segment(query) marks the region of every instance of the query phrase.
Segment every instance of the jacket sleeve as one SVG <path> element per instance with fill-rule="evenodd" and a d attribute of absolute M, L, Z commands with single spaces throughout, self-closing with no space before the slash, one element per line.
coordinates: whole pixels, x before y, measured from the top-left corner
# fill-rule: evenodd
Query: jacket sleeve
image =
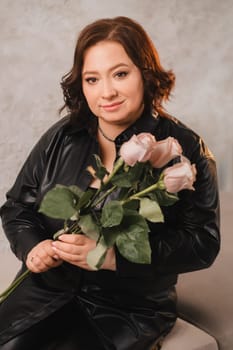
<path fill-rule="evenodd" d="M 200 138 L 193 145 L 189 143 L 187 148 L 183 147 L 184 153 L 192 162 L 196 164 L 197 172 L 197 178 L 194 186 L 196 191 L 184 190 L 179 193 L 179 200 L 175 205 L 164 208 L 165 223 L 150 224 L 151 230 L 150 234 L 152 253 L 152 264 L 146 266 L 130 263 L 123 259 L 117 251 L 117 257 L 118 273 L 123 276 L 150 275 L 151 273 L 168 274 L 177 274 L 207 268 L 213 263 L 220 249 L 220 237 L 219 228 L 220 222 L 219 211 L 219 197 L 217 180 L 216 165 L 213 156 Z"/>
<path fill-rule="evenodd" d="M 12 188 L 7 192 L 7 200 L 0 210 L 0 214 L 2 219 L 2 223 L 4 231 L 10 243 L 11 248 L 15 255 L 21 260 L 25 261 L 28 253 L 37 243 L 47 238 L 45 229 L 40 218 L 40 215 L 37 210 L 37 196 L 41 181 L 42 181 L 44 167 L 46 160 L 46 154 L 45 150 L 48 143 L 49 132 L 47 132 L 34 147 L 20 171 Z"/>

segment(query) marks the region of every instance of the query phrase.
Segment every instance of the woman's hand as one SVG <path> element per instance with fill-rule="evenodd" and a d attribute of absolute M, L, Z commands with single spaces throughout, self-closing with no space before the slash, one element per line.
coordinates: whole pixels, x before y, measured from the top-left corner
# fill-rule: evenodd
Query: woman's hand
<path fill-rule="evenodd" d="M 59 258 L 69 263 L 80 267 L 87 270 L 91 270 L 91 269 L 87 262 L 87 254 L 96 247 L 96 241 L 89 238 L 84 235 L 80 234 L 63 234 L 59 236 L 59 240 L 52 242 L 53 249 L 55 254 L 59 256 Z M 111 270 L 116 270 L 115 253 L 113 248 L 108 250 L 104 263 L 101 268 Z"/>
<path fill-rule="evenodd" d="M 62 261 L 54 251 L 53 247 L 52 249 L 52 244 L 53 240 L 48 239 L 39 243 L 34 247 L 30 251 L 27 256 L 26 263 L 28 269 L 35 273 L 45 272 L 51 268 L 59 266 L 62 262 Z"/>

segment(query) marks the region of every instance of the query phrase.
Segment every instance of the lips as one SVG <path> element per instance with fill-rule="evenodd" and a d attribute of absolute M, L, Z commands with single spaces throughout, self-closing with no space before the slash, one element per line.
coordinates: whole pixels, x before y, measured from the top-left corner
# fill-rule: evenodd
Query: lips
<path fill-rule="evenodd" d="M 124 101 L 118 101 L 120 102 L 115 102 L 110 104 L 102 105 L 101 106 L 103 109 L 108 110 L 113 110 L 118 108 Z"/>

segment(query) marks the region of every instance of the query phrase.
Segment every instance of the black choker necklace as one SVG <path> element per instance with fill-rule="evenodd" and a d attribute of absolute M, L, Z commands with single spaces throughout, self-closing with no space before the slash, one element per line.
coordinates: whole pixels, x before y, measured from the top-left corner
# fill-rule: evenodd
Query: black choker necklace
<path fill-rule="evenodd" d="M 107 140 L 111 142 L 115 143 L 115 140 L 110 138 L 106 135 L 105 134 L 99 125 L 98 124 L 98 128 L 103 137 Z"/>

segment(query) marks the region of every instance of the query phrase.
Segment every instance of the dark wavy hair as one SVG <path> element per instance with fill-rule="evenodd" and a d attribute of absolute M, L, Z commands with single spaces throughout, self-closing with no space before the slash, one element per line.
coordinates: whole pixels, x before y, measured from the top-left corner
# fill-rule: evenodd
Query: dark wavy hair
<path fill-rule="evenodd" d="M 132 61 L 138 67 L 141 72 L 144 83 L 144 101 L 145 109 L 158 111 L 161 114 L 166 114 L 162 105 L 164 101 L 168 99 L 175 82 L 175 76 L 171 70 L 167 71 L 163 69 L 156 49 L 148 35 L 140 24 L 127 17 L 120 16 L 120 17 L 100 19 L 88 25 L 81 31 L 77 40 L 74 56 L 73 66 L 69 72 L 63 76 L 61 83 L 65 103 L 60 111 L 66 108 L 74 117 L 84 117 L 90 113 L 87 103 L 82 90 L 82 71 L 84 60 L 84 56 L 87 49 L 101 41 L 107 40 L 117 42 L 121 44 Z"/>

